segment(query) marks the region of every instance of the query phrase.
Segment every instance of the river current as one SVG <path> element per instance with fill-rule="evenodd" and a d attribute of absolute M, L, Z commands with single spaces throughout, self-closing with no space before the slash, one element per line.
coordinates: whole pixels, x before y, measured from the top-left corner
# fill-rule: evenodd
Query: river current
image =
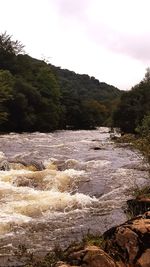
<path fill-rule="evenodd" d="M 101 234 L 111 227 L 124 222 L 128 219 L 125 212 L 126 206 L 126 201 L 132 197 L 132 189 L 147 184 L 148 172 L 143 169 L 142 157 L 136 152 L 127 147 L 119 147 L 110 140 L 109 128 L 101 128 L 92 131 L 59 131 L 52 133 L 34 133 L 30 134 L 26 133 L 20 134 L 13 133 L 6 135 L 0 135 L 0 148 L 1 152 L 0 157 L 8 160 L 10 169 L 4 171 L 0 170 L 0 266 L 7 266 L 6 261 L 13 262 L 15 257 L 15 253 L 19 246 L 25 246 L 29 252 L 40 254 L 45 253 L 50 250 L 58 243 L 64 247 L 68 246 L 70 242 L 79 240 L 88 232 Z"/>

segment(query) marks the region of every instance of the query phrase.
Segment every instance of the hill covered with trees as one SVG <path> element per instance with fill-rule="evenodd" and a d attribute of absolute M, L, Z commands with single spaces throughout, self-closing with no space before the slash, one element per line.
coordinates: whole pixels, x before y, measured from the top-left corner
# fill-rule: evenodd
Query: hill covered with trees
<path fill-rule="evenodd" d="M 15 132 L 32 131 L 37 131 L 46 132 L 58 129 L 64 129 L 68 128 L 77 129 L 92 129 L 97 126 L 108 125 L 110 124 L 112 112 L 122 93 L 121 91 L 114 87 L 105 83 L 100 82 L 96 79 L 85 74 L 81 75 L 74 72 L 56 67 L 41 60 L 35 59 L 26 54 L 25 54 L 23 45 L 18 41 L 13 41 L 11 36 L 9 36 L 6 32 L 0 35 L 0 130 L 4 132 L 17 131 Z"/>
<path fill-rule="evenodd" d="M 149 128 L 150 126 L 149 122 L 150 120 L 150 69 L 148 68 L 144 78 L 140 83 L 136 85 L 129 91 L 123 93 L 118 104 L 116 109 L 113 115 L 113 119 L 114 125 L 115 126 L 119 127 L 123 132 L 128 133 L 138 133 L 141 131 L 142 127 L 146 127 L 146 126 L 142 126 L 143 122 L 144 124 L 145 125 L 147 120 L 147 128 L 149 123 Z"/>

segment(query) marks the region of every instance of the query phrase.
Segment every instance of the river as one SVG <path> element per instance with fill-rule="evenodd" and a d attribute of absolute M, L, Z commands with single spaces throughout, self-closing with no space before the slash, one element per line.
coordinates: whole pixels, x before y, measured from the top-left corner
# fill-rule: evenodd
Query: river
<path fill-rule="evenodd" d="M 132 197 L 132 189 L 147 184 L 148 172 L 142 169 L 142 157 L 135 151 L 127 147 L 119 147 L 110 140 L 109 128 L 101 128 L 92 131 L 57 131 L 53 133 L 30 133 L 17 134 L 15 133 L 0 135 L 0 143 L 1 157 L 5 157 L 10 163 L 10 169 L 6 171 L 0 170 L 0 266 L 6 266 L 9 258 L 9 267 L 15 260 L 15 251 L 21 246 L 25 246 L 28 252 L 40 254 L 45 253 L 54 247 L 58 243 L 65 247 L 73 240 L 78 241 L 89 231 L 92 233 L 102 233 L 111 227 L 124 222 L 128 219 L 125 212 L 127 200 Z M 38 166 L 44 166 L 44 170 L 35 171 Z"/>

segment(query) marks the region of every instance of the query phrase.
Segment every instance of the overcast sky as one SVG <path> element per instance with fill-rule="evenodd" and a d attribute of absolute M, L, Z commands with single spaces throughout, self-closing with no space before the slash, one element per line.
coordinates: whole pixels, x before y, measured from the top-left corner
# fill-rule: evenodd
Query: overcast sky
<path fill-rule="evenodd" d="M 116 86 L 121 89 L 129 89 L 141 80 L 144 76 L 145 70 L 150 64 L 150 0 L 0 0 L 0 8 L 1 12 L 0 19 L 0 33 L 5 31 L 23 43 L 28 54 L 39 59 L 46 58 L 51 64 L 72 70 L 78 73 L 85 73 L 94 76 L 100 80 Z"/>

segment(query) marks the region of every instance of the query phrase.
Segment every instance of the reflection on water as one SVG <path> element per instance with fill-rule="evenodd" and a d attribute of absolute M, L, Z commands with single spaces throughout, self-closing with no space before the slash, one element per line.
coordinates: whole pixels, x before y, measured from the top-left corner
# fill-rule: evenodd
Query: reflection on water
<path fill-rule="evenodd" d="M 1 255 L 11 256 L 20 243 L 35 252 L 45 252 L 51 249 L 55 244 L 55 242 L 59 242 L 64 246 L 74 239 L 81 239 L 84 233 L 88 231 L 102 233 L 109 228 L 126 220 L 126 216 L 123 210 L 126 204 L 126 200 L 130 198 L 130 189 L 147 183 L 148 173 L 140 169 L 141 159 L 138 154 L 129 149 L 116 147 L 109 139 L 109 132 L 107 128 L 102 128 L 92 131 L 60 131 L 48 134 L 43 133 L 19 134 L 14 133 L 0 136 L 0 145 L 1 149 L 0 158 L 0 162 L 4 161 L 8 161 L 9 169 L 5 171 L 1 170 L 0 173 L 0 238 Z"/>

